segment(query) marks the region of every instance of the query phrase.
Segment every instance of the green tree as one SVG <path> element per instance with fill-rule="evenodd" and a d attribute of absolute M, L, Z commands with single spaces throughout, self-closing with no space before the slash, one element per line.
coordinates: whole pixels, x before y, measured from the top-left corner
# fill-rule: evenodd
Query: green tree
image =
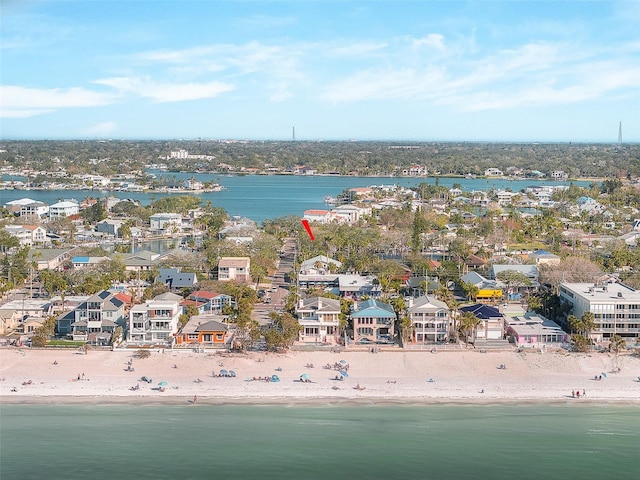
<path fill-rule="evenodd" d="M 477 329 L 482 323 L 480 319 L 476 315 L 471 312 L 466 311 L 468 312 L 464 312 L 460 318 L 458 329 L 465 338 L 466 345 L 473 344 L 475 340 Z"/>

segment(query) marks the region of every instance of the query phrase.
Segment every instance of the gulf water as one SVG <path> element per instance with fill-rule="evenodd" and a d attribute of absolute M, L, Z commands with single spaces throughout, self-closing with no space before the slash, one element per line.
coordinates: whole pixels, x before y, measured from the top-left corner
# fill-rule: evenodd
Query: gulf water
<path fill-rule="evenodd" d="M 437 182 L 441 185 L 449 188 L 459 183 L 464 191 L 499 189 L 509 189 L 519 191 L 531 185 L 561 185 L 567 183 L 535 180 L 517 180 L 496 178 L 478 179 L 454 178 L 361 177 L 343 176 L 300 176 L 272 175 L 222 176 L 211 174 L 171 173 L 153 172 L 158 175 L 183 180 L 193 177 L 200 181 L 220 183 L 226 190 L 198 194 L 203 203 L 209 201 L 215 206 L 222 208 L 230 215 L 250 218 L 260 224 L 266 219 L 270 219 L 293 215 L 301 217 L 305 210 L 327 208 L 323 200 L 325 196 L 336 196 L 348 188 L 378 185 L 399 185 L 405 187 L 415 187 L 422 183 L 433 184 Z M 64 199 L 72 199 L 81 200 L 89 196 L 100 198 L 110 195 L 137 200 L 146 206 L 154 199 L 173 194 L 160 193 L 108 192 L 85 190 L 0 190 L 0 206 L 9 201 L 26 197 L 51 204 Z M 587 186 L 589 182 L 573 182 L 580 186 Z"/>
<path fill-rule="evenodd" d="M 592 405 L 499 405 L 355 406 L 223 406 L 186 404 L 178 406 L 115 405 L 0 405 L 0 476 L 3 480 L 52 479 L 391 479 L 640 479 L 640 407 Z"/>

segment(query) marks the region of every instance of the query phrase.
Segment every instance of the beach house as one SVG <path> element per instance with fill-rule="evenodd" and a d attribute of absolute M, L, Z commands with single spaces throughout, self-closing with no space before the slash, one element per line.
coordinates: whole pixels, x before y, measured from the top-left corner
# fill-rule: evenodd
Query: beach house
<path fill-rule="evenodd" d="M 162 345 L 169 344 L 173 341 L 173 337 L 178 333 L 179 323 L 179 317 L 182 311 L 180 304 L 182 297 L 179 295 L 171 293 L 163 293 L 144 303 L 133 306 L 129 313 L 129 322 L 127 336 L 128 343 L 139 345 Z"/>
<path fill-rule="evenodd" d="M 465 306 L 460 308 L 459 311 L 463 314 L 466 312 L 472 312 L 481 322 L 481 323 L 476 332 L 476 339 L 485 340 L 496 340 L 503 339 L 505 328 L 504 316 L 499 309 L 489 305 L 479 304 Z"/>
<path fill-rule="evenodd" d="M 77 341 L 85 341 L 91 344 L 108 344 L 117 326 L 126 326 L 125 303 L 107 289 L 90 296 L 71 311 L 59 317 L 56 321 L 56 330 L 59 335 L 65 335 L 69 334 Z M 71 329 L 70 333 L 67 328 Z"/>
<path fill-rule="evenodd" d="M 306 343 L 331 343 L 337 340 L 339 333 L 340 307 L 340 300 L 321 297 L 314 297 L 299 300 L 295 310 L 296 315 L 301 328 L 298 341 Z"/>
<path fill-rule="evenodd" d="M 224 346 L 229 339 L 227 338 L 228 326 L 223 323 L 223 318 L 219 315 L 207 313 L 209 314 L 196 315 L 192 317 L 176 336 L 176 346 L 195 344 L 205 347 Z"/>
<path fill-rule="evenodd" d="M 370 299 L 360 302 L 356 302 L 351 313 L 351 318 L 353 322 L 353 339 L 355 343 L 392 343 L 394 340 L 394 326 L 397 318 L 392 306 L 375 299 Z"/>
<path fill-rule="evenodd" d="M 446 341 L 448 339 L 451 320 L 450 311 L 449 307 L 445 303 L 430 296 L 425 295 L 414 299 L 413 297 L 408 299 L 407 311 L 410 319 L 413 331 L 413 341 L 420 343 L 433 343 Z"/>

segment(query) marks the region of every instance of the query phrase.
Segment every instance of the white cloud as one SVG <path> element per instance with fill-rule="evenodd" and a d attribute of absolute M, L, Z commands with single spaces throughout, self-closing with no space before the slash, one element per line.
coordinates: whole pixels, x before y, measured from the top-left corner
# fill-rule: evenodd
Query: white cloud
<path fill-rule="evenodd" d="M 162 83 L 154 81 L 148 78 L 132 77 L 114 77 L 96 80 L 95 83 L 103 85 L 109 86 L 121 92 L 145 98 L 149 98 L 158 103 L 175 102 L 195 100 L 216 97 L 223 93 L 233 90 L 235 87 L 231 84 L 214 81 L 203 83 Z"/>
<path fill-rule="evenodd" d="M 412 40 L 412 45 L 415 47 L 419 47 L 426 46 L 434 49 L 441 50 L 445 50 L 444 36 L 440 34 L 433 33 L 421 38 Z"/>
<path fill-rule="evenodd" d="M 107 105 L 113 101 L 114 96 L 77 87 L 67 88 L 32 88 L 8 85 L 0 85 L 0 116 L 4 117 L 23 118 L 44 114 L 60 108 L 77 108 Z"/>

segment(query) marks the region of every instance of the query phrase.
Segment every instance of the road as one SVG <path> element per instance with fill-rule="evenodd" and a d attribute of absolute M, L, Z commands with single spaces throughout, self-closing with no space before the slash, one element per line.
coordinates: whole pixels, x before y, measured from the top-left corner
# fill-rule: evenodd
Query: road
<path fill-rule="evenodd" d="M 265 298 L 271 298 L 270 303 L 264 303 L 261 301 L 255 304 L 254 309 L 252 314 L 252 318 L 262 325 L 270 323 L 269 312 L 282 310 L 284 305 L 284 301 L 289 292 L 289 284 L 286 278 L 286 274 L 290 272 L 293 268 L 296 251 L 297 242 L 295 238 L 286 238 L 283 244 L 278 264 L 273 276 L 268 277 L 264 288 L 267 292 Z"/>

